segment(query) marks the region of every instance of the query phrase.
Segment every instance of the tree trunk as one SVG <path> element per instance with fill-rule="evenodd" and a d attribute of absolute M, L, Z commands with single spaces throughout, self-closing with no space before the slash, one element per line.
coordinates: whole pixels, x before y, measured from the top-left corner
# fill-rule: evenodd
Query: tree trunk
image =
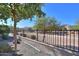
<path fill-rule="evenodd" d="M 24 35 L 25 30 L 23 28 L 23 32 L 22 35 Z"/>
<path fill-rule="evenodd" d="M 38 29 L 36 30 L 37 34 L 37 42 L 38 40 Z"/>
<path fill-rule="evenodd" d="M 45 25 L 44 23 L 44 26 L 43 35 L 44 33 L 43 38 L 43 43 L 45 39 Z"/>
<path fill-rule="evenodd" d="M 17 43 L 16 32 L 16 21 L 14 21 L 14 34 L 15 46 L 15 51 L 17 51 Z"/>
<path fill-rule="evenodd" d="M 43 43 L 45 39 L 45 29 L 43 32 L 44 36 L 43 37 Z"/>
<path fill-rule="evenodd" d="M 16 19 L 15 9 L 11 10 L 13 11 L 13 15 L 14 25 L 14 31 L 13 29 L 14 35 L 14 39 L 15 43 L 14 41 L 15 45 L 15 53 L 17 50 L 17 40 L 16 35 L 17 31 L 16 30 L 16 24 L 17 26 L 16 22 L 17 24 Z"/>
<path fill-rule="evenodd" d="M 11 4 L 10 2 L 11 11 L 12 15 L 13 22 L 14 20 L 14 24 L 13 33 L 14 31 L 13 35 L 15 47 L 15 54 L 17 50 L 17 43 L 16 32 L 17 34 L 16 29 L 16 22 L 17 24 L 16 19 L 16 12 L 15 7 L 15 3 Z"/>

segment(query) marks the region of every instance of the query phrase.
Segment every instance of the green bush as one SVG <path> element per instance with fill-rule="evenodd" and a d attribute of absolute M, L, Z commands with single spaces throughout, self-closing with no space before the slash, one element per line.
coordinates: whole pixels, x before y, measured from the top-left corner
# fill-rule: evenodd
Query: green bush
<path fill-rule="evenodd" d="M 23 37 L 27 37 L 27 35 L 25 34 L 23 34 Z"/>
<path fill-rule="evenodd" d="M 2 36 L 2 38 L 6 40 L 7 38 L 8 40 L 8 33 L 3 33 Z"/>
<path fill-rule="evenodd" d="M 5 33 L 9 33 L 10 32 L 10 28 L 6 25 L 0 25 L 0 32 L 1 34 Z"/>
<path fill-rule="evenodd" d="M 69 27 L 71 28 L 69 29 L 74 30 L 79 30 L 79 25 L 74 25 Z"/>
<path fill-rule="evenodd" d="M 8 44 L 4 42 L 5 43 L 0 43 L 0 53 L 7 53 L 12 52 L 12 49 Z"/>
<path fill-rule="evenodd" d="M 8 35 L 10 31 L 10 28 L 6 25 L 0 25 L 0 34 L 1 34 L 3 39 L 8 39 Z"/>

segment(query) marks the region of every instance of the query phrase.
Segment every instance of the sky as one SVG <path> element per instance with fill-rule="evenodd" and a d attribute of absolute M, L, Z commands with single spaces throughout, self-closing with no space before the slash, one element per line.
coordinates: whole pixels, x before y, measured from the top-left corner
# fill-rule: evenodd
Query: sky
<path fill-rule="evenodd" d="M 59 23 L 60 22 L 62 24 L 74 25 L 79 18 L 79 4 L 75 3 L 70 4 L 72 3 L 69 4 L 67 3 L 49 3 L 45 4 L 42 8 L 42 11 L 46 13 L 46 16 L 51 17 L 55 17 Z M 36 23 L 33 21 L 27 20 L 24 20 L 20 21 L 17 25 L 17 27 L 21 27 L 19 28 L 26 27 L 31 27 Z M 10 25 L 11 27 L 12 23 L 9 19 L 8 21 L 8 25 Z M 34 21 L 36 18 L 33 18 Z"/>
<path fill-rule="evenodd" d="M 65 3 L 61 4 L 60 2 L 60 4 L 56 4 L 52 3 L 53 4 L 46 4 L 43 9 L 46 13 L 47 15 L 47 16 L 51 17 L 55 17 L 57 20 L 63 24 L 67 24 L 72 25 L 76 23 L 76 22 L 79 18 L 79 4 L 71 4 Z"/>

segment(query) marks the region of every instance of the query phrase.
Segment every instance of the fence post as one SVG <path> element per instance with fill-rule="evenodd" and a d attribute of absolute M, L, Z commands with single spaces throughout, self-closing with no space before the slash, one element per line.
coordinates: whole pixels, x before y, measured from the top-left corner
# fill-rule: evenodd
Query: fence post
<path fill-rule="evenodd" d="M 61 46 L 61 29 L 60 32 L 59 36 L 60 34 L 60 48 Z"/>
<path fill-rule="evenodd" d="M 43 37 L 43 43 L 45 39 L 45 29 L 43 32 L 44 36 Z"/>
<path fill-rule="evenodd" d="M 37 42 L 38 40 L 38 28 L 36 32 L 37 32 Z"/>
<path fill-rule="evenodd" d="M 72 30 L 70 30 L 70 51 L 71 49 L 71 36 L 72 32 L 71 34 Z"/>
<path fill-rule="evenodd" d="M 67 34 L 68 36 L 67 32 L 69 31 L 66 30 L 66 48 L 67 50 L 68 43 L 68 39 L 67 38 L 68 38 Z"/>
<path fill-rule="evenodd" d="M 75 52 L 75 35 L 76 33 L 75 32 L 78 32 L 74 30 L 74 35 L 73 38 L 74 36 L 73 43 L 73 49 Z"/>
<path fill-rule="evenodd" d="M 63 40 L 62 38 L 63 42 L 63 49 L 64 47 L 64 31 L 65 33 L 64 29 L 62 32 L 63 36 Z"/>
<path fill-rule="evenodd" d="M 56 45 L 56 29 L 55 31 L 55 47 Z"/>
<path fill-rule="evenodd" d="M 78 53 L 79 51 L 79 29 L 78 31 Z"/>
<path fill-rule="evenodd" d="M 23 31 L 22 35 L 23 37 L 25 30 L 24 32 L 24 28 Z"/>
<path fill-rule="evenodd" d="M 53 36 L 52 40 L 53 38 L 53 46 L 54 44 L 54 31 L 52 31 Z"/>

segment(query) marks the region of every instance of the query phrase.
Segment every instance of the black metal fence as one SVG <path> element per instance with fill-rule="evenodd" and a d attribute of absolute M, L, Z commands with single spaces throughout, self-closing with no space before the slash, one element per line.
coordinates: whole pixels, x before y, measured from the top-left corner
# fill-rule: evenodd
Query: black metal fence
<path fill-rule="evenodd" d="M 57 47 L 64 48 L 64 49 L 67 49 L 75 52 L 79 52 L 79 30 L 64 30 L 63 32 L 62 30 L 55 30 L 55 31 L 39 31 L 38 29 L 37 31 L 29 32 L 29 31 L 26 31 L 22 33 L 25 33 L 26 35 L 24 35 L 25 37 L 31 38 L 32 35 L 32 38 L 34 38 L 35 39 L 35 36 L 37 41 L 40 41 Z M 26 34 L 27 33 L 27 34 Z"/>
<path fill-rule="evenodd" d="M 63 48 L 68 49 L 74 51 L 79 52 L 79 30 L 67 30 L 65 31 L 58 30 L 54 31 L 44 31 L 46 32 L 42 31 L 35 31 L 37 32 L 36 35 L 37 36 L 37 40 L 43 42 L 54 46 Z"/>

